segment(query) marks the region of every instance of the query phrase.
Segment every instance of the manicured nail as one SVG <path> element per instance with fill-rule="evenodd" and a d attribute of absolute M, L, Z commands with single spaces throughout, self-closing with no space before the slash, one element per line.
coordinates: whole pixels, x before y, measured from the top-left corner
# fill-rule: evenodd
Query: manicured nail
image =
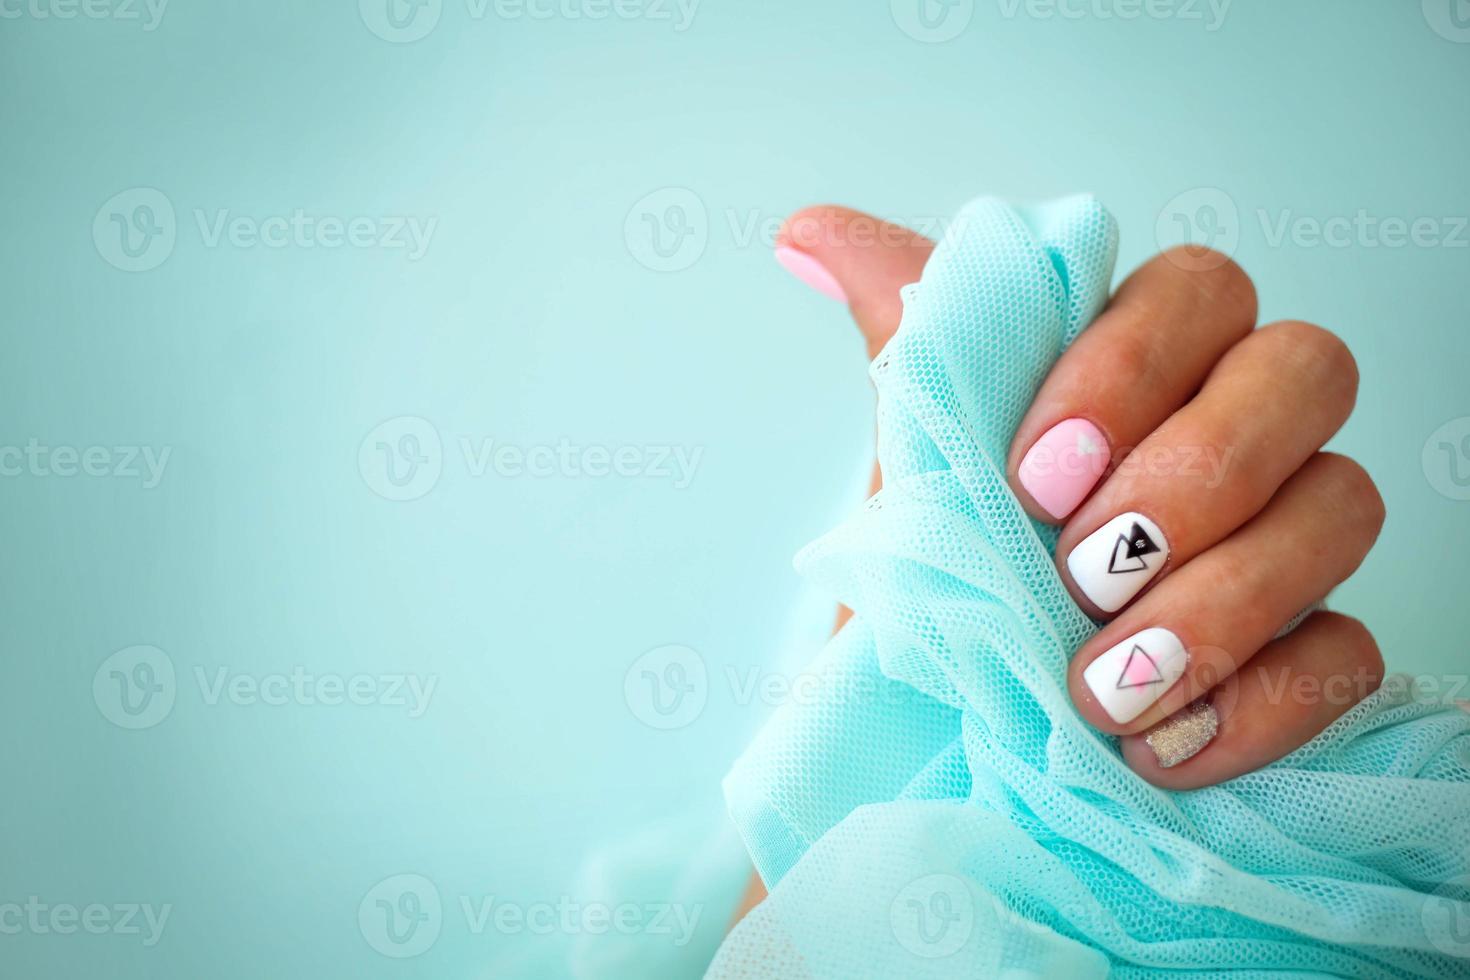
<path fill-rule="evenodd" d="M 1160 768 L 1171 768 L 1197 755 L 1217 734 L 1219 726 L 1218 714 L 1212 704 L 1202 701 L 1196 702 L 1158 725 L 1145 736 L 1145 741 L 1154 752 Z"/>
<path fill-rule="evenodd" d="M 1167 561 L 1169 551 L 1167 543 L 1156 523 L 1141 514 L 1130 512 L 1114 518 L 1079 543 L 1067 557 L 1067 567 L 1075 583 L 1098 608 L 1108 612 L 1116 611 L 1133 598 L 1157 573 Z"/>
<path fill-rule="evenodd" d="M 839 302 L 846 304 L 848 300 L 845 292 L 834 276 L 819 262 L 809 254 L 788 246 L 780 246 L 775 249 L 775 256 L 778 262 L 797 278 L 824 295 Z"/>
<path fill-rule="evenodd" d="M 1083 679 L 1098 702 L 1117 724 L 1128 724 L 1149 707 L 1183 675 L 1188 659 L 1187 652 L 1175 634 L 1160 626 L 1137 633 L 1101 654 L 1083 671 Z"/>
<path fill-rule="evenodd" d="M 1108 465 L 1110 452 L 1106 439 L 1097 427 L 1087 419 L 1071 418 L 1058 423 L 1045 433 L 1028 451 L 1019 466 L 1019 481 L 1033 499 L 1054 518 L 1062 519 L 1072 512 L 1094 486 Z"/>

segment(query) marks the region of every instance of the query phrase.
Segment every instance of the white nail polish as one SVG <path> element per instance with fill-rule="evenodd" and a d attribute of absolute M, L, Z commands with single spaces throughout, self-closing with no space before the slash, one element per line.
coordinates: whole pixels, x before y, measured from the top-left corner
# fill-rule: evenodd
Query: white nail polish
<path fill-rule="evenodd" d="M 1163 568 L 1169 554 L 1168 545 L 1158 526 L 1144 515 L 1130 512 L 1114 518 L 1079 543 L 1067 557 L 1067 567 L 1075 583 L 1098 608 L 1108 612 L 1119 610 Z"/>
<path fill-rule="evenodd" d="M 1175 634 L 1160 626 L 1137 633 L 1098 656 L 1083 672 L 1084 681 L 1104 710 L 1118 725 L 1131 722 L 1147 709 L 1183 675 L 1188 659 L 1187 652 Z"/>

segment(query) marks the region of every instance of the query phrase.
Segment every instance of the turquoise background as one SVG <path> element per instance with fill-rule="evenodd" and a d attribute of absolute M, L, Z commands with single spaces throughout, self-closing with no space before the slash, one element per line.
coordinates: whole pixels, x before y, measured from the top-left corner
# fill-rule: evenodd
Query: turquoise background
<path fill-rule="evenodd" d="M 796 582 L 789 556 L 859 500 L 872 419 L 862 353 L 842 310 L 784 275 L 768 255 L 775 225 L 798 205 L 832 199 L 931 228 L 976 193 L 1030 200 L 1090 189 L 1119 217 L 1125 270 L 1185 234 L 1227 233 L 1261 293 L 1262 319 L 1309 318 L 1347 338 L 1363 371 L 1358 413 L 1332 445 L 1366 464 L 1390 512 L 1381 545 L 1332 602 L 1372 626 L 1393 668 L 1463 680 L 1470 506 L 1454 477 L 1470 473 L 1470 452 L 1438 453 L 1470 432 L 1466 329 L 1470 199 L 1470 10 L 1443 2 L 1249 2 L 1125 19 L 1126 0 L 1017 5 L 998 0 L 931 8 L 949 41 L 932 42 L 907 4 L 703 0 L 683 26 L 677 6 L 623 3 L 636 17 L 590 18 L 597 0 L 545 9 L 430 2 L 400 37 L 375 3 L 169 3 L 150 31 L 147 7 L 32 0 L 0 9 L 5 357 L 0 358 L 0 445 L 88 446 L 169 449 L 162 480 L 23 471 L 2 477 L 4 650 L 0 903 L 171 905 L 159 943 L 123 933 L 0 932 L 0 974 L 51 977 L 463 976 L 550 975 L 577 931 L 468 930 L 459 896 L 529 905 L 596 899 L 578 868 L 596 847 L 651 828 L 651 853 L 717 853 L 701 908 L 707 943 L 728 914 L 731 849 L 658 831 L 667 813 L 718 825 L 719 776 L 785 691 L 748 682 L 785 679 L 819 644 L 831 610 Z M 701 453 L 694 477 L 472 474 L 458 441 L 635 448 L 644 464 L 664 445 Z M 299 210 L 317 219 L 410 217 L 431 230 L 427 249 L 234 244 L 206 233 L 222 210 L 251 224 Z M 440 936 L 421 956 L 382 956 L 357 914 L 378 882 L 403 872 L 426 876 L 444 900 Z M 299 669 L 316 677 L 434 682 L 427 708 L 209 694 L 218 670 L 256 682 Z M 140 644 L 159 650 L 176 671 L 150 728 L 120 727 L 109 656 Z M 644 652 L 673 643 L 706 669 L 693 713 L 670 731 L 639 693 Z M 1282 217 L 1379 219 L 1431 219 L 1437 244 L 1273 242 Z M 415 499 L 393 500 L 376 442 L 400 448 L 405 416 L 428 420 L 441 473 Z M 134 218 L 137 188 L 156 188 L 174 212 L 131 273 L 110 215 Z M 634 899 L 655 904 L 666 894 L 650 883 Z"/>

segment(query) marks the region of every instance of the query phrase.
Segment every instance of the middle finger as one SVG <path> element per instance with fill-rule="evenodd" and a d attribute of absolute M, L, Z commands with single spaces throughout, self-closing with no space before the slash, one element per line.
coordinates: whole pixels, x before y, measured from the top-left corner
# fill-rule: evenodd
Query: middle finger
<path fill-rule="evenodd" d="M 1118 611 L 1149 585 L 1220 540 L 1261 510 L 1280 485 L 1323 445 L 1349 416 L 1356 395 L 1357 371 L 1347 347 L 1331 333 L 1303 322 L 1281 322 L 1256 330 L 1228 351 L 1210 374 L 1199 394 L 1145 439 L 1074 516 L 1061 533 L 1056 554 L 1064 557 L 1062 577 L 1079 603 L 1097 619 Z"/>

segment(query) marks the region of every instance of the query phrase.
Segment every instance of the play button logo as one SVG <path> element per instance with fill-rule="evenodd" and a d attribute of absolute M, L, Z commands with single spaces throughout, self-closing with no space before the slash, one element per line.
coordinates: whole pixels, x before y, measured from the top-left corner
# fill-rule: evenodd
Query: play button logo
<path fill-rule="evenodd" d="M 1120 574 L 1144 571 L 1150 568 L 1145 556 L 1161 552 L 1161 547 L 1149 535 L 1139 523 L 1134 521 L 1128 534 L 1119 534 L 1115 543 L 1107 571 L 1111 574 Z"/>

